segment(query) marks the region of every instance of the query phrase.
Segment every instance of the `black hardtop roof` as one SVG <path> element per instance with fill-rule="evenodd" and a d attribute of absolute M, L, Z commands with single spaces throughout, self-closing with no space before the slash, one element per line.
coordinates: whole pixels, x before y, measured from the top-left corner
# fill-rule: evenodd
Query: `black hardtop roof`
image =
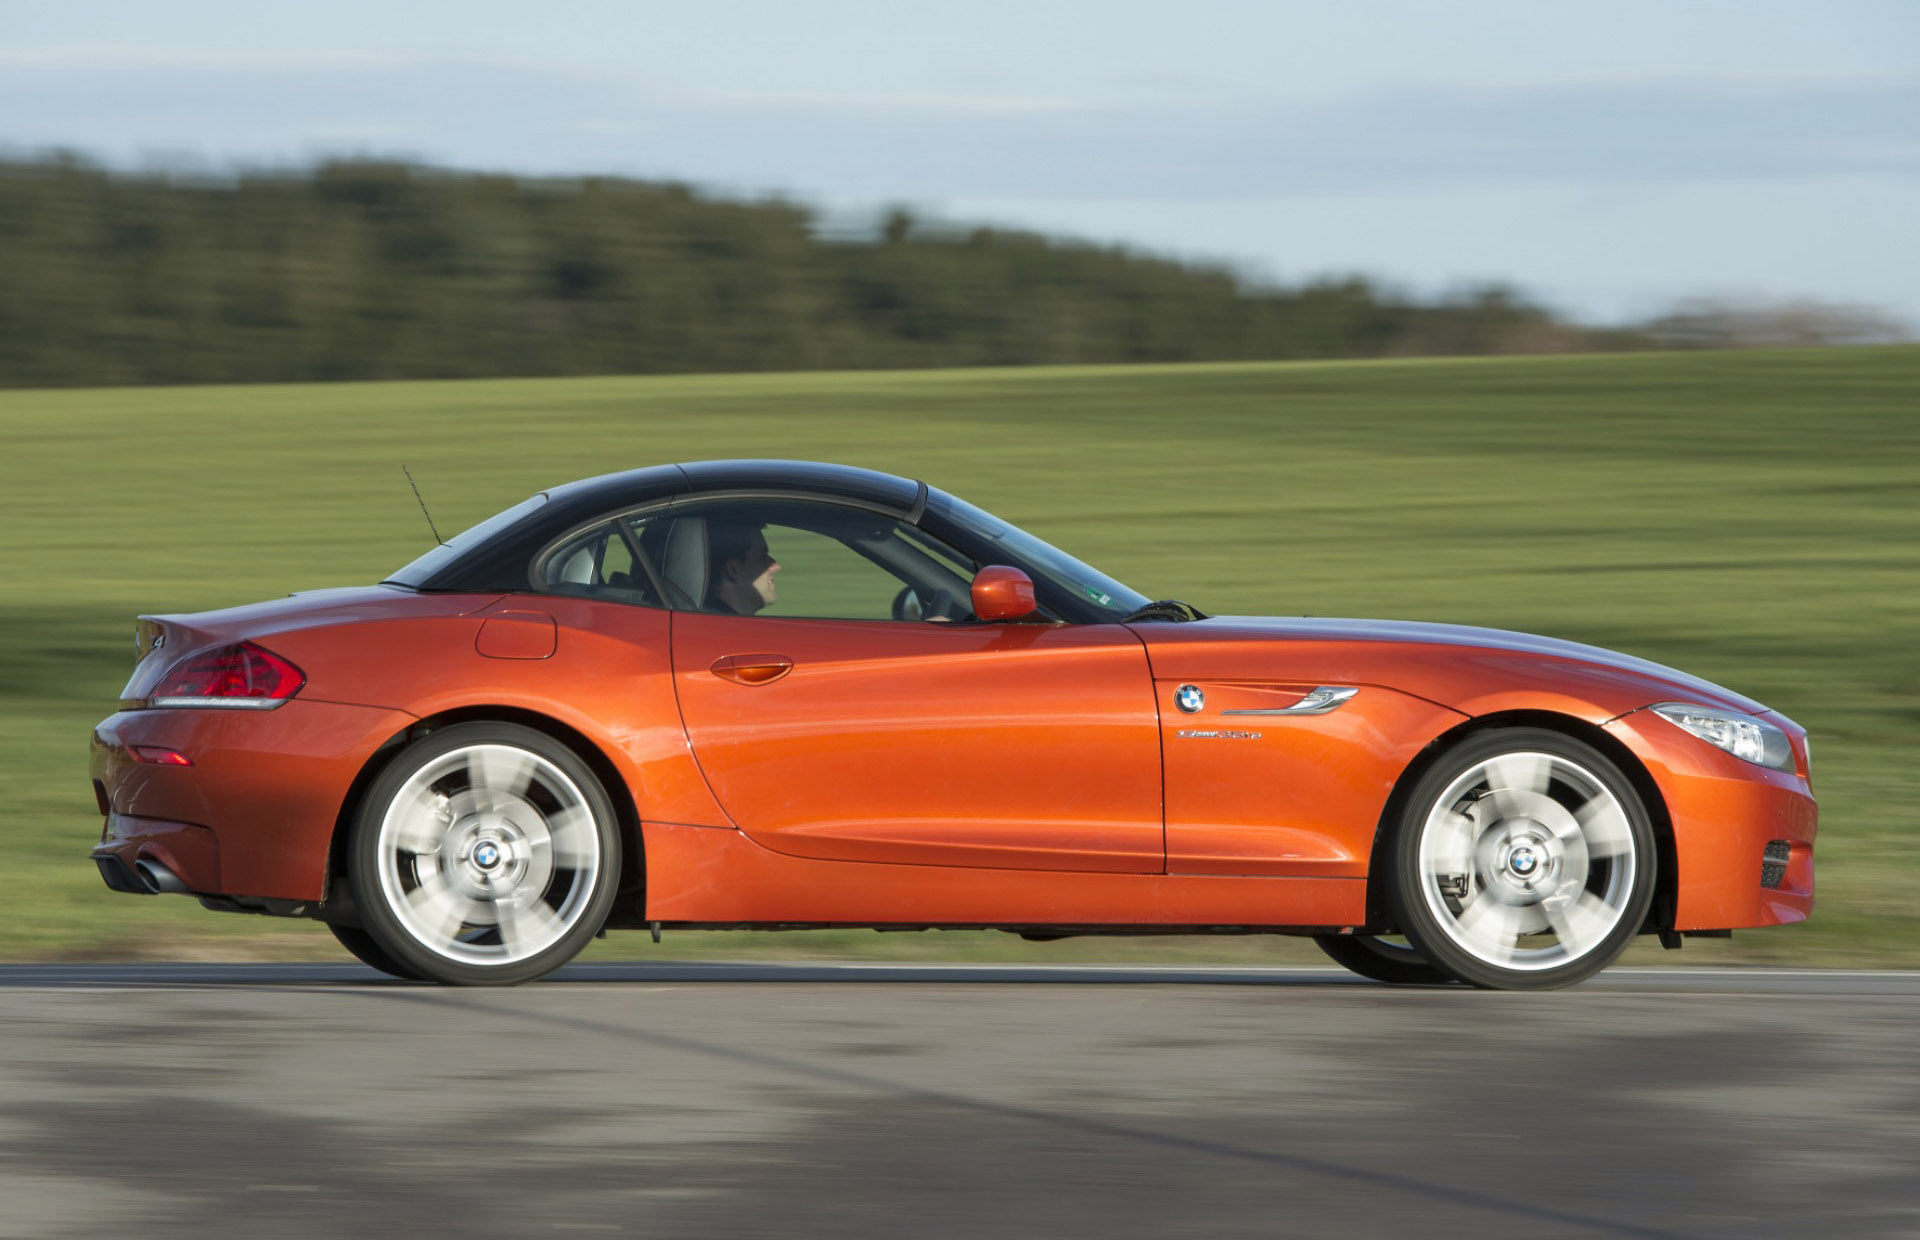
<path fill-rule="evenodd" d="M 563 504 L 568 511 L 644 503 L 678 493 L 758 490 L 820 492 L 906 510 L 913 508 L 922 492 L 922 483 L 864 468 L 819 462 L 775 459 L 731 459 L 646 467 L 596 476 L 547 489 L 550 503 Z"/>
<path fill-rule="evenodd" d="M 717 460 L 638 468 L 570 482 L 542 491 L 547 501 L 506 529 L 426 572 L 419 580 L 395 579 L 419 588 L 439 590 L 524 590 L 527 564 L 537 550 L 564 533 L 607 512 L 688 496 L 735 492 L 814 494 L 848 499 L 917 518 L 928 489 L 920 482 L 861 468 L 817 462 L 782 460 Z"/>

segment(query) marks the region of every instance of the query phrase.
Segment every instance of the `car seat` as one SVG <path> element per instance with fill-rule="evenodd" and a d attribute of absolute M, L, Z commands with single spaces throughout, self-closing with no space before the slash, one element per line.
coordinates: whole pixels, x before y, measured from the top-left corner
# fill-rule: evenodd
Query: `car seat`
<path fill-rule="evenodd" d="M 672 519 L 665 537 L 661 573 L 672 608 L 698 611 L 704 607 L 707 592 L 710 554 L 706 518 L 686 514 Z"/>

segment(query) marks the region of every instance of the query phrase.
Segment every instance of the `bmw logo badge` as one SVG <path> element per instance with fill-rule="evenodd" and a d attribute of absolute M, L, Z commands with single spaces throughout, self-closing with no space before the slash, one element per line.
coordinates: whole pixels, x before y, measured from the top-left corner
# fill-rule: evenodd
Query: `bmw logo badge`
<path fill-rule="evenodd" d="M 1176 705 L 1182 711 L 1189 714 L 1198 712 L 1203 707 L 1205 699 L 1203 691 L 1197 686 L 1186 684 L 1179 687 L 1176 693 Z"/>

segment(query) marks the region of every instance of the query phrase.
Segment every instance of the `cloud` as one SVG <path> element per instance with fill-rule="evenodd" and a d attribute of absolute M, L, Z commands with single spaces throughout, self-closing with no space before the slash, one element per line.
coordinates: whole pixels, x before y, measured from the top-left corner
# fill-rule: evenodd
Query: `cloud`
<path fill-rule="evenodd" d="M 89 73 L 134 71 L 187 72 L 209 71 L 247 75 L 363 67 L 402 69 L 418 63 L 418 58 L 392 52 L 343 49 L 227 49 L 99 44 L 31 47 L 0 47 L 0 69 L 59 71 L 65 73 Z"/>
<path fill-rule="evenodd" d="M 1160 91 L 1098 100 L 1019 93 L 677 92 L 544 64 L 335 53 L 247 55 L 100 47 L 0 54 L 0 139 L 17 147 L 62 144 L 123 156 L 189 145 L 204 158 L 289 159 L 346 146 L 455 164 L 545 172 L 615 172 L 854 198 L 1005 196 L 1201 200 L 1357 193 L 1452 185 L 1785 182 L 1852 175 L 1920 175 L 1920 80 L 1620 80 L 1535 86 L 1407 89 L 1318 103 Z"/>
<path fill-rule="evenodd" d="M 987 93 L 815 92 L 724 92 L 696 96 L 679 101 L 677 107 L 695 109 L 708 105 L 717 110 L 759 114 L 802 113 L 851 117 L 906 114 L 922 117 L 998 117 L 1089 113 L 1100 109 L 1088 101 L 1042 96 Z"/>

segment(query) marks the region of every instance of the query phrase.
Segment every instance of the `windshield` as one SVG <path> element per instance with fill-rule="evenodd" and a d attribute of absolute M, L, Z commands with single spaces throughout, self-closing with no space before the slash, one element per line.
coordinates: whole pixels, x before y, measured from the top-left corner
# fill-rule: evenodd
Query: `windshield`
<path fill-rule="evenodd" d="M 1042 588 L 1050 583 L 1056 590 L 1087 601 L 1116 621 L 1151 601 L 1146 596 L 1030 534 L 962 500 L 930 488 L 928 498 L 928 510 L 962 528 L 993 549 L 1006 551 L 1006 557 L 998 561 L 1026 570 Z"/>
<path fill-rule="evenodd" d="M 515 524 L 548 501 L 544 491 L 465 530 L 446 543 L 440 544 L 387 577 L 383 581 L 417 588 L 457 556 Z"/>

